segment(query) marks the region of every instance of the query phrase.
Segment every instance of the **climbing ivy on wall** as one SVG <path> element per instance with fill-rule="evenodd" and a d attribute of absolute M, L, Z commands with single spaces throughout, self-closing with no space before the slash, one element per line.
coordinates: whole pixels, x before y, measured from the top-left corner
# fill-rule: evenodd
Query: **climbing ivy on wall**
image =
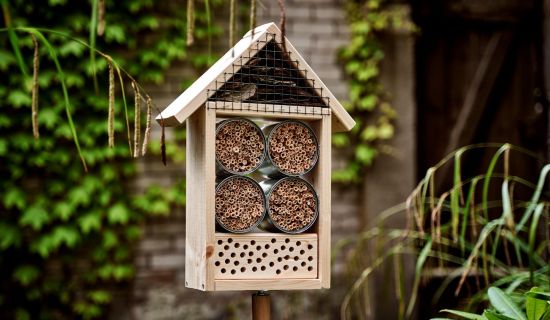
<path fill-rule="evenodd" d="M 410 30 L 414 28 L 408 17 L 408 13 L 400 6 L 390 5 L 384 0 L 348 0 L 346 4 L 347 15 L 351 34 L 349 44 L 341 50 L 340 57 L 344 64 L 345 73 L 349 78 L 349 101 L 345 106 L 357 123 L 351 133 L 339 133 L 333 135 L 333 145 L 348 154 L 346 166 L 333 173 L 333 180 L 340 182 L 361 182 L 365 171 L 380 153 L 389 148 L 387 143 L 394 135 L 394 120 L 397 115 L 391 104 L 391 99 L 380 82 L 380 67 L 385 54 L 381 40 L 382 33 L 403 30 Z"/>
<path fill-rule="evenodd" d="M 133 244 L 140 237 L 144 220 L 149 215 L 167 215 L 171 205 L 184 203 L 184 183 L 167 190 L 150 186 L 144 194 L 133 195 L 128 190 L 136 174 L 136 167 L 130 156 L 126 139 L 126 123 L 118 78 L 114 123 L 116 142 L 113 148 L 108 147 L 107 121 L 109 84 L 108 61 L 98 54 L 91 60 L 90 49 L 80 42 L 90 43 L 92 29 L 96 49 L 106 53 L 139 82 L 163 82 L 165 69 L 176 59 L 190 58 L 185 45 L 185 1 L 130 0 L 89 2 L 58 0 L 39 1 L 3 0 L 0 28 L 12 26 L 16 37 L 5 28 L 0 31 L 0 207 L 0 313 L 2 318 L 32 319 L 91 318 L 103 317 L 112 299 L 112 288 L 133 276 Z M 37 115 L 40 137 L 34 139 L 31 121 L 33 53 L 35 46 L 31 35 L 20 28 L 26 26 L 37 28 L 50 44 L 60 63 L 71 104 L 70 111 L 88 169 L 86 174 L 74 145 L 59 73 L 48 47 L 40 41 L 38 54 L 40 70 L 38 74 L 39 109 Z M 219 33 L 217 26 L 208 26 L 204 7 L 199 2 L 195 8 L 196 25 L 194 35 L 197 41 Z M 195 66 L 203 68 L 211 61 L 206 54 L 193 54 L 192 59 Z M 95 28 L 98 23 L 105 23 L 103 33 Z M 133 98 L 126 84 L 129 106 Z M 222 1 L 209 1 L 210 6 L 218 5 Z M 51 30 L 58 30 L 71 36 L 66 37 Z M 26 77 L 20 70 L 26 67 L 29 71 Z M 175 148 L 168 144 L 169 151 Z M 129 118 L 134 116 L 130 109 Z"/>

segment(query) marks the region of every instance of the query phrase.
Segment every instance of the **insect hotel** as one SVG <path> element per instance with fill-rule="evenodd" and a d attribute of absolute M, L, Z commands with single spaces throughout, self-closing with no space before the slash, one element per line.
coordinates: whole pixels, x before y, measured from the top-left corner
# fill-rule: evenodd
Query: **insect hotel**
<path fill-rule="evenodd" d="M 156 120 L 166 126 L 177 126 L 186 123 L 187 137 L 186 242 L 185 287 L 206 291 L 237 290 L 258 290 L 317 289 L 330 287 L 331 228 L 331 133 L 351 130 L 355 122 L 287 39 L 281 36 L 281 32 L 274 23 L 268 23 L 248 32 L 239 42 L 164 110 Z"/>

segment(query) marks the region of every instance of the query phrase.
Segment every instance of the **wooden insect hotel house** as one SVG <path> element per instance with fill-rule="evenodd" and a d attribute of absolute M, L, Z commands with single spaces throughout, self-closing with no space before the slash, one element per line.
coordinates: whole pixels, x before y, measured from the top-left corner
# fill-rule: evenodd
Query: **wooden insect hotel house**
<path fill-rule="evenodd" d="M 251 30 L 232 48 L 157 117 L 158 122 L 167 126 L 177 126 L 186 123 L 187 136 L 186 189 L 186 243 L 185 282 L 187 287 L 207 291 L 234 290 L 266 290 L 330 288 L 331 200 L 331 132 L 349 131 L 355 125 L 354 121 L 273 22 Z"/>

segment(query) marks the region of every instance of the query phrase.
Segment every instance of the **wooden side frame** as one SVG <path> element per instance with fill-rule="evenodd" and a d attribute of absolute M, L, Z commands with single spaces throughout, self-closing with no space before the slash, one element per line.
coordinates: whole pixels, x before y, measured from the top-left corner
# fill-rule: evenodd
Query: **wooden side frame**
<path fill-rule="evenodd" d="M 318 244 L 318 259 L 319 263 L 318 270 L 318 276 L 321 281 L 321 288 L 330 288 L 331 268 L 331 169 L 331 130 L 332 124 L 330 116 L 325 116 L 320 120 L 315 122 L 313 128 L 317 134 L 320 150 L 320 155 L 313 177 L 313 183 L 319 197 L 319 215 L 317 224 Z"/>
<path fill-rule="evenodd" d="M 185 283 L 186 287 L 204 291 L 211 291 L 215 289 L 214 282 L 214 266 L 211 258 L 214 253 L 215 233 L 214 199 L 215 195 L 215 161 L 214 157 L 215 147 L 215 122 L 216 118 L 215 111 L 204 108 L 199 108 L 186 120 L 187 126 L 187 136 L 186 151 L 189 156 L 186 161 L 186 174 L 187 184 L 193 188 L 186 188 L 187 205 L 186 210 L 186 250 Z"/>

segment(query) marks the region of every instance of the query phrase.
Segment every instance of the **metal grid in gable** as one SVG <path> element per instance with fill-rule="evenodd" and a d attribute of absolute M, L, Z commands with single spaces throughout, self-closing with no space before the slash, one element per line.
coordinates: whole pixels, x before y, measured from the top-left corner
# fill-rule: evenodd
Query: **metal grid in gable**
<path fill-rule="evenodd" d="M 283 52 L 281 43 L 276 42 L 276 35 L 268 33 L 253 44 L 253 49 L 248 52 L 249 56 L 242 56 L 233 64 L 231 72 L 225 72 L 222 81 L 216 81 L 216 89 L 214 93 L 207 92 L 209 97 L 208 101 L 216 102 L 208 106 L 218 109 L 241 110 L 254 111 L 311 114 L 329 114 L 329 108 L 330 97 L 323 95 L 323 87 L 315 87 L 315 80 L 307 78 L 308 71 L 304 68 L 300 68 L 300 61 L 290 59 L 291 55 L 289 51 Z M 298 108 L 286 106 L 298 106 Z M 242 64 L 243 60 L 248 63 Z"/>

